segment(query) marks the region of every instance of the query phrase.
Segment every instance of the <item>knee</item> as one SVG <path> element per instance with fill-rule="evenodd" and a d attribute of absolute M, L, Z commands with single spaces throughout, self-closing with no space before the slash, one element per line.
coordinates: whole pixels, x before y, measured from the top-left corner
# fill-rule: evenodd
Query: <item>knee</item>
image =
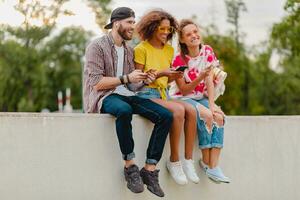
<path fill-rule="evenodd" d="M 188 119 L 196 119 L 197 115 L 197 112 L 195 108 L 191 106 L 189 106 L 185 108 L 185 118 Z"/>
<path fill-rule="evenodd" d="M 185 116 L 185 110 L 183 106 L 179 104 L 177 105 L 175 105 L 177 106 L 173 108 L 173 118 L 177 120 L 183 120 Z"/>
<path fill-rule="evenodd" d="M 123 106 L 119 108 L 118 107 L 117 117 L 131 117 L 132 115 L 132 108 L 129 106 Z"/>
<path fill-rule="evenodd" d="M 173 122 L 173 113 L 167 109 L 162 109 L 159 114 L 161 119 L 162 119 L 171 123 Z"/>
<path fill-rule="evenodd" d="M 214 120 L 218 126 L 223 126 L 224 124 L 224 117 L 222 115 L 218 114 L 216 114 L 214 118 Z"/>

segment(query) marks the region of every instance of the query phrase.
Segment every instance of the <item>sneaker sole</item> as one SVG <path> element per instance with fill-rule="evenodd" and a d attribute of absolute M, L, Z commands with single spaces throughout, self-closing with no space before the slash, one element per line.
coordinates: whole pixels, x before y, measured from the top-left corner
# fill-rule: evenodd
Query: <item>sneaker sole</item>
<path fill-rule="evenodd" d="M 199 184 L 200 180 L 197 182 L 190 179 L 189 180 L 195 184 Z"/>
<path fill-rule="evenodd" d="M 147 190 L 151 193 L 159 197 L 164 197 L 165 195 L 166 194 L 160 195 L 156 194 L 155 192 L 151 191 L 152 190 L 148 188 L 150 188 L 146 183 L 146 182 L 143 177 L 142 175 L 141 177 L 144 184 L 145 185 L 146 185 Z"/>
<path fill-rule="evenodd" d="M 210 179 L 213 183 L 220 184 L 222 183 L 217 179 L 214 177 L 210 177 L 208 174 L 209 181 Z"/>
<path fill-rule="evenodd" d="M 151 191 L 151 188 L 150 190 L 148 186 L 147 185 L 147 190 L 151 193 L 159 197 L 164 197 L 165 195 L 166 194 L 160 195 L 156 194 L 155 192 Z"/>
<path fill-rule="evenodd" d="M 215 182 L 220 183 L 228 183 L 226 184 L 230 183 L 230 181 L 226 181 L 218 178 L 218 177 L 211 175 L 207 174 L 208 177 Z"/>
<path fill-rule="evenodd" d="M 230 182 L 231 181 L 219 180 L 220 182 L 229 184 Z"/>

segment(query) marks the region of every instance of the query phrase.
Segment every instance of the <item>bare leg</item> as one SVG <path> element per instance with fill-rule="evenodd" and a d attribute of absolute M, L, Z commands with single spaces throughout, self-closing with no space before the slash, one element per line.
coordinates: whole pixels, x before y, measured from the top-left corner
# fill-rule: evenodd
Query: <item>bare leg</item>
<path fill-rule="evenodd" d="M 145 164 L 145 167 L 144 168 L 149 171 L 154 171 L 156 167 L 156 165 L 152 164 Z"/>
<path fill-rule="evenodd" d="M 204 163 L 205 164 L 209 166 L 210 160 L 210 150 L 208 147 L 207 149 L 203 149 L 201 150 L 202 154 L 202 159 Z"/>
<path fill-rule="evenodd" d="M 221 148 L 211 148 L 210 150 L 210 154 L 209 167 L 211 168 L 215 168 L 218 164 L 219 159 L 221 151 Z"/>
<path fill-rule="evenodd" d="M 133 160 L 125 160 L 125 167 L 127 168 L 134 164 L 135 164 Z"/>
<path fill-rule="evenodd" d="M 185 110 L 185 120 L 184 125 L 185 143 L 185 159 L 188 160 L 192 159 L 193 155 L 193 150 L 196 133 L 197 129 L 196 128 L 197 124 L 196 123 L 197 118 L 197 114 L 196 110 L 192 105 L 182 101 L 174 101 L 184 106 Z"/>
<path fill-rule="evenodd" d="M 200 118 L 203 119 L 206 124 L 208 131 L 207 129 L 208 133 L 211 129 L 212 131 L 213 120 L 213 116 L 210 110 L 204 106 L 202 105 L 198 105 L 198 109 L 200 114 Z M 209 166 L 210 164 L 210 160 L 211 150 L 210 148 L 206 148 L 201 150 L 202 154 L 202 158 L 204 163 L 205 164 Z"/>
<path fill-rule="evenodd" d="M 169 134 L 170 142 L 170 146 L 171 150 L 170 161 L 173 162 L 179 161 L 179 148 L 180 134 L 181 134 L 183 127 L 185 110 L 184 112 L 184 106 L 176 102 L 172 101 L 167 101 L 160 99 L 150 99 L 153 101 L 161 105 L 166 108 L 173 113 L 173 122 L 170 131 L 170 136 Z"/>

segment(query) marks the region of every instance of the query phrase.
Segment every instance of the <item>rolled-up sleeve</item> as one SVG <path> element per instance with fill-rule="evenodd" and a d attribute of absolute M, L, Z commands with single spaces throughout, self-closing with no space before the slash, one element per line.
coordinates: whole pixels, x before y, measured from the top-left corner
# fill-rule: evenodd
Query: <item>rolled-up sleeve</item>
<path fill-rule="evenodd" d="M 92 43 L 91 45 L 87 47 L 86 52 L 86 66 L 88 74 L 89 80 L 89 85 L 93 87 L 95 85 L 102 79 L 105 74 L 104 63 L 104 59 L 103 50 L 98 46 Z"/>

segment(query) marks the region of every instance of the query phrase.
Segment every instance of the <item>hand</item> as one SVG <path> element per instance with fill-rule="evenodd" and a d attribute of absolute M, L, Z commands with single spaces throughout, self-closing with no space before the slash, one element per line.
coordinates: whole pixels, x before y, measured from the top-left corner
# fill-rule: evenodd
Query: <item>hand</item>
<path fill-rule="evenodd" d="M 147 79 L 147 73 L 145 73 L 140 70 L 135 70 L 129 74 L 128 75 L 129 81 L 132 83 L 139 83 L 137 82 L 143 81 Z"/>
<path fill-rule="evenodd" d="M 157 71 L 153 69 L 151 69 L 146 72 L 147 73 L 147 77 L 145 81 L 144 79 L 144 83 L 148 85 L 149 84 L 150 84 L 156 80 L 157 76 Z"/>
<path fill-rule="evenodd" d="M 223 116 L 225 116 L 225 113 L 222 111 L 220 106 L 215 105 L 215 113 L 218 113 L 222 115 Z"/>
<path fill-rule="evenodd" d="M 178 79 L 183 77 L 183 72 L 179 71 L 171 70 L 173 69 L 169 69 L 164 71 L 165 77 L 166 75 L 169 79 L 173 80 Z"/>
<path fill-rule="evenodd" d="M 202 71 L 200 72 L 200 76 L 201 74 L 204 78 L 208 76 L 209 76 L 210 73 L 212 69 L 212 65 L 210 65 L 210 66 L 206 68 Z"/>

